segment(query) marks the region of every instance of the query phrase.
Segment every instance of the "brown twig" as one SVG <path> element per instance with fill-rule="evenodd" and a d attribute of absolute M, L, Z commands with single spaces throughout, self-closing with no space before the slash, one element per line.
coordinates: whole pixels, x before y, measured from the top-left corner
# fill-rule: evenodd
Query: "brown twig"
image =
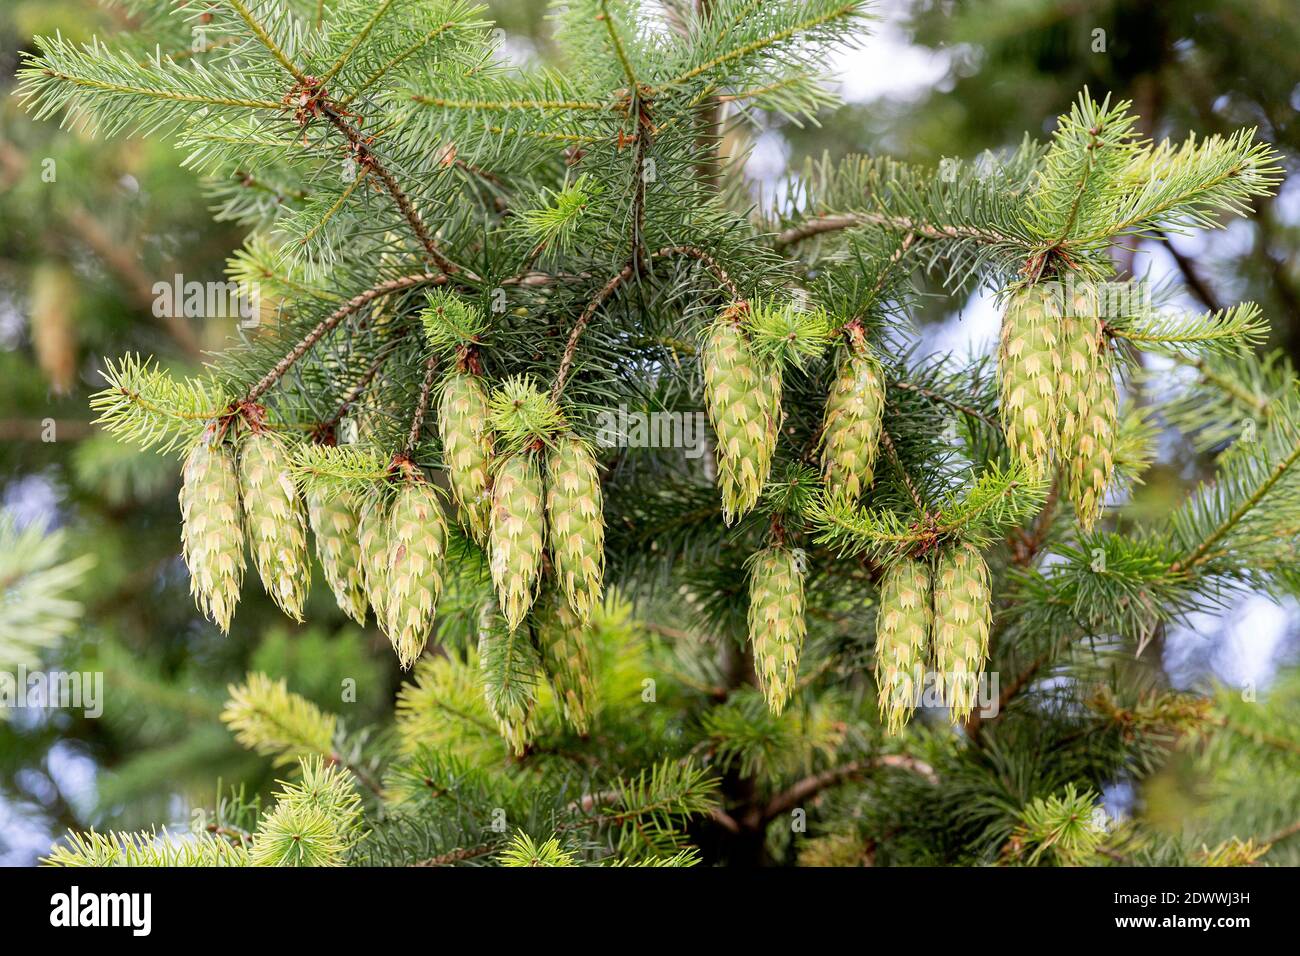
<path fill-rule="evenodd" d="M 938 777 L 930 764 L 908 755 L 888 754 L 865 761 L 856 761 L 806 777 L 770 799 L 760 812 L 760 823 L 764 824 L 778 816 L 796 808 L 823 790 L 845 781 L 883 767 L 906 770 L 921 776 L 932 784 L 938 784 Z"/>
<path fill-rule="evenodd" d="M 438 363 L 436 356 L 431 356 L 427 361 L 418 401 L 412 419 L 408 434 L 405 452 L 406 456 L 410 457 L 414 450 L 424 423 L 427 411 L 435 373 Z"/>
<path fill-rule="evenodd" d="M 330 122 L 348 141 L 358 163 L 374 172 L 411 228 L 432 263 L 448 275 L 463 274 L 475 282 L 480 278 L 469 270 L 463 269 L 448 258 L 435 243 L 410 199 L 401 188 L 393 174 L 379 159 L 370 147 L 369 142 L 328 103 L 324 103 L 320 109 Z"/>
<path fill-rule="evenodd" d="M 854 213 L 822 216 L 808 219 L 777 234 L 775 244 L 778 249 L 824 233 L 867 225 L 881 225 L 928 239 L 954 239 L 967 238 L 990 242 L 1008 242 L 1023 244 L 1018 240 L 989 229 L 950 225 L 930 225 L 918 223 L 909 217 L 870 213 Z"/>
<path fill-rule="evenodd" d="M 924 502 L 917 488 L 908 472 L 903 466 L 888 430 L 882 428 L 880 441 L 891 461 L 900 475 L 919 514 L 925 516 L 927 512 Z"/>
<path fill-rule="evenodd" d="M 588 303 L 570 333 L 550 395 L 553 401 L 557 401 L 562 392 L 575 360 L 577 347 L 583 332 L 603 303 L 621 286 L 636 274 L 635 264 L 630 262 L 608 280 Z M 688 245 L 665 246 L 652 254 L 651 259 L 682 256 L 701 262 L 714 276 L 722 287 L 734 298 L 740 297 L 738 287 L 728 274 L 713 257 L 698 247 Z"/>
<path fill-rule="evenodd" d="M 398 291 L 426 284 L 442 285 L 449 277 L 440 273 L 421 273 L 386 281 L 353 297 L 320 322 L 289 351 L 243 398 L 243 404 L 253 403 L 327 333 L 334 329 L 346 318 L 374 300 Z"/>

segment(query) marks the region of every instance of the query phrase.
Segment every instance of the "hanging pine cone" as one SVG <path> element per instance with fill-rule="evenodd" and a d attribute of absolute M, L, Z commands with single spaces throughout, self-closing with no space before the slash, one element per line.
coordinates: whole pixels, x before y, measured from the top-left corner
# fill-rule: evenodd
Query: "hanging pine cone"
<path fill-rule="evenodd" d="M 772 546 L 756 553 L 750 560 L 750 577 L 748 622 L 758 683 L 773 714 L 780 714 L 794 691 L 806 629 L 804 613 L 804 580 L 796 552 L 782 546 Z"/>
<path fill-rule="evenodd" d="M 781 387 L 779 374 L 752 351 L 746 336 L 737 323 L 738 310 L 734 307 L 724 312 L 710 329 L 702 355 L 706 405 L 717 438 L 718 480 L 722 495 L 724 518 L 729 524 L 750 510 L 758 502 L 769 473 L 782 414 L 780 405 Z"/>
<path fill-rule="evenodd" d="M 1100 320 L 1087 317 L 1066 319 L 1067 351 L 1070 361 L 1070 376 L 1062 378 L 1065 385 L 1058 449 L 1063 464 L 1068 495 L 1075 507 L 1079 522 L 1086 529 L 1091 528 L 1101 513 L 1114 468 L 1111 446 L 1118 426 L 1118 398 L 1114 379 L 1113 358 L 1106 344 Z"/>
<path fill-rule="evenodd" d="M 356 496 L 346 490 L 327 498 L 321 491 L 312 491 L 306 495 L 309 523 L 315 538 L 317 556 L 325 578 L 335 596 L 338 605 L 352 620 L 364 625 L 368 605 L 365 586 L 358 532 L 359 517 Z"/>
<path fill-rule="evenodd" d="M 588 621 L 594 608 L 601 600 L 604 564 L 604 530 L 601 486 L 596 461 L 589 447 L 572 434 L 560 437 L 548 452 L 546 509 L 549 539 L 556 577 L 572 609 L 582 621 Z"/>
<path fill-rule="evenodd" d="M 974 707 L 978 682 L 987 660 L 991 619 L 991 604 L 988 567 L 978 549 L 971 544 L 962 544 L 942 556 L 939 560 L 935 576 L 933 637 L 935 667 L 943 682 L 945 696 L 953 723 L 964 722 Z"/>
<path fill-rule="evenodd" d="M 855 502 L 872 482 L 881 433 L 885 398 L 884 376 L 880 364 L 867 352 L 860 327 L 853 327 L 850 345 L 841 363 L 827 399 L 822 441 L 822 473 L 828 490 L 834 495 L 845 495 Z"/>
<path fill-rule="evenodd" d="M 190 573 L 191 592 L 199 609 L 227 633 L 239 598 L 245 567 L 243 527 L 240 518 L 239 485 L 234 455 L 226 445 L 211 447 L 205 438 L 189 452 L 183 467 L 183 480 L 179 498 L 182 521 L 182 541 L 184 558 Z"/>
<path fill-rule="evenodd" d="M 403 668 L 411 667 L 427 645 L 443 584 L 443 566 L 447 537 L 446 524 L 436 491 L 429 483 L 421 481 L 405 484 L 397 494 L 389 514 L 387 571 L 388 595 L 385 611 L 385 628 Z"/>
<path fill-rule="evenodd" d="M 566 722 L 581 736 L 587 736 L 595 697 L 590 647 L 592 636 L 589 625 L 582 622 L 569 605 L 564 595 L 554 588 L 538 598 L 532 617 L 543 664 Z"/>
<path fill-rule="evenodd" d="M 885 573 L 880 585 L 877 621 L 875 674 L 878 687 L 878 706 L 887 731 L 892 734 L 900 732 L 914 711 L 924 675 L 924 664 L 932 623 L 931 590 L 932 584 L 930 566 L 923 560 L 904 559 L 891 566 Z"/>
<path fill-rule="evenodd" d="M 1061 327 L 1061 307 L 1055 289 L 1049 284 L 1033 286 L 1013 294 L 1003 319 L 999 357 L 1000 413 L 1007 444 L 1013 460 L 1035 475 L 1045 475 L 1050 465 L 1060 409 L 1059 378 L 1061 371 L 1060 341 Z"/>
<path fill-rule="evenodd" d="M 278 606 L 291 617 L 300 622 L 310 580 L 304 507 L 292 476 L 290 455 L 283 442 L 270 432 L 263 431 L 249 435 L 240 446 L 239 462 L 245 529 L 263 586 Z"/>
<path fill-rule="evenodd" d="M 488 529 L 491 503 L 489 489 L 489 466 L 492 449 L 492 440 L 488 422 L 488 399 L 476 376 L 463 372 L 454 372 L 446 378 L 440 397 L 438 422 L 450 486 L 459 507 L 461 519 L 477 541 L 484 542 Z"/>
<path fill-rule="evenodd" d="M 389 502 L 383 494 L 377 492 L 363 503 L 359 511 L 357 533 L 361 569 L 366 595 L 375 615 L 376 621 L 382 627 L 385 622 L 389 591 L 388 576 L 389 540 Z"/>
<path fill-rule="evenodd" d="M 522 623 L 533 602 L 545 544 L 545 521 L 543 509 L 543 482 L 536 456 L 527 452 L 521 452 L 500 460 L 493 476 L 491 517 L 489 535 L 490 567 L 505 618 L 512 632 Z"/>
<path fill-rule="evenodd" d="M 531 642 L 528 628 L 512 628 L 508 626 L 495 602 L 489 600 L 480 611 L 478 653 L 487 706 L 512 753 L 519 755 L 525 751 L 534 734 L 533 717 L 540 675 L 541 662 Z"/>

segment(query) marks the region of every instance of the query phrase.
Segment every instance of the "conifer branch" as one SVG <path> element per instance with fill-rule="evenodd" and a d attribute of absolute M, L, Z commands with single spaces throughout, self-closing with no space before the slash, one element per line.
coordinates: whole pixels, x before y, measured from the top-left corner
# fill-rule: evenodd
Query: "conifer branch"
<path fill-rule="evenodd" d="M 393 293 L 422 285 L 440 285 L 448 281 L 448 276 L 440 273 L 423 273 L 386 281 L 353 297 L 320 322 L 309 332 L 260 380 L 244 396 L 243 403 L 248 404 L 256 402 L 266 390 L 276 382 L 324 336 L 340 324 L 346 318 L 374 300 Z"/>
<path fill-rule="evenodd" d="M 299 84 L 306 85 L 306 77 L 271 37 L 263 25 L 254 16 L 242 0 L 226 0 L 229 4 L 246 24 L 257 39 Z"/>
<path fill-rule="evenodd" d="M 1227 517 L 1224 521 L 1211 531 L 1191 553 L 1183 560 L 1175 562 L 1170 569 L 1175 572 L 1193 569 L 1200 565 L 1218 542 L 1222 539 L 1256 507 L 1273 488 L 1300 459 L 1300 441 L 1296 441 L 1289 454 L 1275 464 L 1267 476 L 1246 499 L 1241 502 Z"/>
<path fill-rule="evenodd" d="M 405 449 L 405 454 L 408 458 L 412 455 L 420 437 L 428 407 L 438 361 L 436 355 L 432 355 L 426 361 L 424 374 L 419 395 L 408 432 Z"/>

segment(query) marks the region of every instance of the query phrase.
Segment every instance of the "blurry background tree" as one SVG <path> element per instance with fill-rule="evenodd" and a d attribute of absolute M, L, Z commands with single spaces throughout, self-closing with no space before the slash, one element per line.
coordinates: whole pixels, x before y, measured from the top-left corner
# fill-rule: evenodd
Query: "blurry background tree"
<path fill-rule="evenodd" d="M 163 819 L 184 819 L 190 805 L 211 803 L 214 778 L 264 792 L 275 775 L 268 760 L 243 751 L 217 719 L 229 684 L 251 670 L 291 678 L 292 687 L 328 711 L 340 709 L 338 687 L 347 676 L 359 690 L 357 724 L 388 713 L 399 679 L 386 639 L 346 624 L 324 586 L 315 586 L 306 629 L 287 624 L 258 588 L 249 587 L 228 639 L 195 612 L 179 554 L 175 467 L 167 459 L 135 452 L 93 431 L 87 405 L 102 357 L 139 349 L 183 370 L 239 332 L 235 320 L 155 317 L 153 284 L 173 277 L 218 281 L 243 235 L 238 221 L 213 224 L 209 209 L 237 191 L 263 189 L 256 181 L 203 185 L 179 166 L 177 151 L 155 139 L 95 140 L 28 119 L 7 96 L 0 100 L 0 474 L 5 508 L 21 528 L 44 521 L 62 529 L 63 556 L 93 555 L 75 566 L 84 614 L 59 645 L 42 651 L 49 666 L 104 671 L 115 704 L 97 721 L 62 712 L 0 721 L 0 862 L 30 863 L 64 827 L 134 828 Z M 728 151 L 750 151 L 748 170 L 756 197 L 779 192 L 807 158 L 858 151 L 929 163 L 1003 147 L 1067 108 L 1079 88 L 1131 97 L 1149 135 L 1176 139 L 1256 125 L 1293 174 L 1300 151 L 1300 28 L 1286 0 L 980 0 L 944 2 L 881 1 L 883 21 L 866 48 L 839 62 L 845 103 L 818 128 L 765 116 L 761 132 L 729 140 Z M 1277 194 L 1222 232 L 1130 249 L 1126 268 L 1174 282 L 1208 309 L 1246 299 L 1262 304 L 1279 348 L 1300 358 L 1300 190 L 1290 175 Z M 1196 630 L 1158 636 L 1138 666 L 1179 688 L 1206 687 L 1210 680 L 1265 685 L 1296 656 L 1296 608 L 1248 597 L 1239 610 L 1253 622 L 1250 642 L 1221 619 L 1201 614 Z M 1208 831 L 1229 834 L 1240 815 L 1290 823 L 1284 809 L 1241 806 L 1241 779 L 1269 764 L 1245 747 L 1179 761 L 1137 793 L 1107 793 L 1110 809 L 1141 809 L 1148 819 L 1176 830 L 1199 813 Z M 9 0 L 0 11 L 0 93 L 8 94 L 19 53 L 36 33 L 83 39 L 129 22 L 129 8 L 86 0 Z M 977 295 L 957 314 L 937 295 L 917 315 L 933 342 L 962 351 L 987 345 L 996 333 L 996 311 Z M 541 3 L 493 2 L 490 15 L 506 30 L 510 56 L 545 59 L 554 55 Z M 1182 445 L 1149 475 L 1139 505 L 1162 512 L 1200 476 Z M 1294 674 L 1280 681 L 1265 710 L 1234 704 L 1242 721 L 1279 722 L 1300 696 Z M 809 862 L 854 862 L 870 856 L 870 847 L 820 844 Z M 29 544 L 34 563 L 57 561 Z M 4 601 L 18 595 L 7 572 Z"/>

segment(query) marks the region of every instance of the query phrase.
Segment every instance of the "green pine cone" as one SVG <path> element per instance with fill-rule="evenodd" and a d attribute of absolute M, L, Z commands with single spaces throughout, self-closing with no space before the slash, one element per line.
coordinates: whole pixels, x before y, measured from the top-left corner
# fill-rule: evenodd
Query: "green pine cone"
<path fill-rule="evenodd" d="M 492 494 L 493 500 L 489 534 L 490 569 L 506 621 L 512 631 L 520 626 L 533 602 L 544 550 L 546 528 L 543 507 L 543 482 L 537 458 L 524 451 L 499 460 L 493 478 Z"/>
<path fill-rule="evenodd" d="M 543 664 L 566 722 L 582 737 L 588 734 L 594 701 L 594 682 L 590 648 L 592 637 L 589 625 L 580 620 L 559 591 L 552 589 L 539 598 L 533 614 L 533 622 Z"/>
<path fill-rule="evenodd" d="M 1106 346 L 1099 319 L 1085 318 L 1067 321 L 1067 328 L 1075 341 L 1068 354 L 1075 356 L 1072 363 L 1078 371 L 1069 378 L 1069 389 L 1063 397 L 1063 411 L 1058 442 L 1059 455 L 1063 463 L 1067 493 L 1074 505 L 1079 522 L 1086 529 L 1091 528 L 1101 513 L 1114 470 L 1112 447 L 1118 425 L 1118 398 L 1114 379 L 1113 358 Z"/>
<path fill-rule="evenodd" d="M 856 341 L 843 358 L 827 399 L 822 440 L 822 473 L 828 490 L 834 495 L 844 495 L 855 501 L 872 483 L 881 434 L 885 397 L 883 368 Z"/>
<path fill-rule="evenodd" d="M 759 499 L 769 474 L 781 418 L 781 386 L 779 374 L 752 352 L 746 336 L 734 320 L 733 312 L 729 310 L 714 323 L 708 334 L 702 356 L 706 406 L 717 440 L 718 481 L 722 496 L 724 518 L 729 524 L 753 508 Z"/>
<path fill-rule="evenodd" d="M 300 622 L 310 581 L 305 510 L 292 476 L 290 455 L 282 440 L 267 431 L 247 436 L 239 448 L 239 463 L 245 530 L 263 586 L 278 606 L 291 617 Z"/>
<path fill-rule="evenodd" d="M 389 534 L 389 501 L 381 494 L 375 494 L 367 499 L 360 507 L 358 519 L 357 534 L 361 570 L 366 594 L 378 624 L 384 626 L 389 591 L 388 578 Z"/>
<path fill-rule="evenodd" d="M 923 560 L 906 559 L 890 567 L 886 572 L 880 586 L 875 653 L 876 657 L 875 674 L 878 687 L 878 707 L 888 733 L 895 734 L 901 731 L 914 711 L 924 675 L 924 666 L 932 623 L 931 592 L 932 584 L 930 566 Z"/>
<path fill-rule="evenodd" d="M 307 509 L 310 526 L 315 537 L 317 556 L 325 578 L 334 594 L 338 605 L 350 618 L 364 626 L 368 604 L 362 567 L 362 558 L 358 535 L 358 510 L 356 496 L 346 491 L 329 498 L 319 492 L 310 492 L 307 496 Z"/>
<path fill-rule="evenodd" d="M 1050 466 L 1060 408 L 1060 357 L 1061 313 L 1059 299 L 1051 285 L 1031 287 L 1013 294 L 1003 319 L 999 358 L 1001 420 L 1012 460 L 1036 475 L 1045 475 Z"/>
<path fill-rule="evenodd" d="M 387 572 L 388 595 L 384 617 L 385 630 L 404 669 L 411 667 L 423 651 L 431 633 L 438 600 L 442 592 L 445 554 L 448 532 L 438 496 L 432 485 L 426 482 L 414 482 L 404 485 L 397 494 L 389 514 Z"/>
<path fill-rule="evenodd" d="M 970 714 L 975 703 L 978 682 L 987 660 L 991 619 L 991 603 L 988 568 L 978 548 L 968 544 L 963 544 L 941 556 L 936 570 L 934 592 L 934 621 L 933 638 L 935 667 L 943 683 L 945 699 L 950 709 L 950 718 L 955 723 L 963 722 Z"/>
<path fill-rule="evenodd" d="M 756 553 L 750 560 L 750 580 L 748 618 L 749 632 L 758 683 L 773 714 L 780 714 L 794 692 L 806 629 L 804 613 L 804 579 L 796 552 L 784 547 L 773 546 Z"/>
<path fill-rule="evenodd" d="M 227 633 L 239 598 L 245 567 L 243 527 L 240 518 L 239 484 L 234 454 L 227 446 L 210 447 L 204 439 L 190 451 L 183 466 L 183 481 L 179 496 L 182 519 L 182 542 L 184 558 L 190 573 L 191 592 L 199 609 Z"/>
<path fill-rule="evenodd" d="M 534 714 L 541 668 L 541 661 L 530 639 L 529 628 L 509 628 L 495 601 L 488 601 L 480 611 L 478 652 L 481 675 L 484 683 L 485 700 L 501 734 L 515 755 L 523 754 L 534 734 Z"/>
<path fill-rule="evenodd" d="M 438 421 L 450 487 L 459 507 L 461 519 L 476 540 L 483 542 L 487 536 L 491 506 L 488 469 L 492 452 L 492 439 L 488 424 L 488 398 L 477 378 L 467 373 L 454 372 L 446 378 L 440 397 Z"/>
<path fill-rule="evenodd" d="M 561 436 L 548 452 L 546 512 L 549 540 L 556 578 L 573 610 L 582 621 L 588 621 L 594 608 L 600 603 L 603 585 L 604 557 L 604 529 L 601 484 L 595 459 L 589 447 L 574 435 Z"/>

